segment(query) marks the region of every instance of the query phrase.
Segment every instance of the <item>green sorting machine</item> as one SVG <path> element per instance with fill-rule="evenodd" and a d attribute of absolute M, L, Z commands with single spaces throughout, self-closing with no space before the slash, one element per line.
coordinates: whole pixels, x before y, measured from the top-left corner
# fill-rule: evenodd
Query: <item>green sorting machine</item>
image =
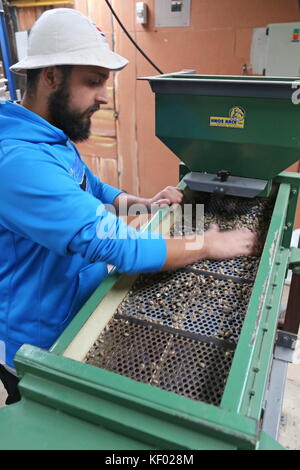
<path fill-rule="evenodd" d="M 186 200 L 203 202 L 207 221 L 218 221 L 222 229 L 253 221 L 253 227 L 264 225 L 262 253 L 259 258 L 227 260 L 218 263 L 207 260 L 175 272 L 143 276 L 119 275 L 114 268 L 48 352 L 29 345 L 23 345 L 16 354 L 15 363 L 20 382 L 21 401 L 0 410 L 0 449 L 147 449 L 166 450 L 237 449 L 254 450 L 282 448 L 277 441 L 287 367 L 291 359 L 299 325 L 299 309 L 288 307 L 285 318 L 281 311 L 281 299 L 288 268 L 293 270 L 293 283 L 299 282 L 300 264 L 300 248 L 290 248 L 300 184 L 299 174 L 282 172 L 300 157 L 300 108 L 292 99 L 296 79 L 235 76 L 216 76 L 176 73 L 143 78 L 149 81 L 156 100 L 156 135 L 180 160 L 180 188 L 184 189 Z M 170 209 L 163 208 L 156 213 L 144 229 L 159 230 Z"/>

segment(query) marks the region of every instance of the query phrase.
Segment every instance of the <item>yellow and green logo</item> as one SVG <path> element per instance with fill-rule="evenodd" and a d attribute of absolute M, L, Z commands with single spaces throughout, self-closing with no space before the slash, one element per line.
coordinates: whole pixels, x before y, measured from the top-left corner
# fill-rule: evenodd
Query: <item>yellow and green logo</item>
<path fill-rule="evenodd" d="M 225 117 L 213 116 L 210 117 L 210 126 L 215 127 L 238 128 L 244 128 L 245 122 L 245 112 L 243 108 L 241 107 L 236 106 L 236 107 L 231 108 L 229 112 L 229 117 Z"/>

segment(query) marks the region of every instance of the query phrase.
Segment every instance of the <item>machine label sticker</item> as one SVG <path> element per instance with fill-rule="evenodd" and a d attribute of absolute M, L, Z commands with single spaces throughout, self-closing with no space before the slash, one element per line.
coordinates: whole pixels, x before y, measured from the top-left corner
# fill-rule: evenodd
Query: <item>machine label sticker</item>
<path fill-rule="evenodd" d="M 225 117 L 211 116 L 210 119 L 210 126 L 215 127 L 237 128 L 242 129 L 240 128 L 244 128 L 245 122 L 245 110 L 241 107 L 236 106 L 236 107 L 231 108 L 229 112 L 229 117 Z"/>

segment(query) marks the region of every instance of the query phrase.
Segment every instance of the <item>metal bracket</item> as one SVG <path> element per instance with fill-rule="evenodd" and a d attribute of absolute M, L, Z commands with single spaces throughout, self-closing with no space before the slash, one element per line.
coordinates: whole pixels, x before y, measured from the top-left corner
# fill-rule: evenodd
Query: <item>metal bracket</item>
<path fill-rule="evenodd" d="M 291 247 L 290 251 L 289 266 L 293 271 L 296 274 L 300 274 L 300 248 Z"/>
<path fill-rule="evenodd" d="M 277 334 L 277 340 L 276 345 L 281 347 L 288 348 L 288 349 L 295 350 L 296 343 L 297 339 L 297 335 L 295 334 L 283 331 L 278 331 Z"/>
<path fill-rule="evenodd" d="M 226 176 L 225 182 L 221 176 L 227 173 L 223 170 L 219 173 L 219 177 L 215 174 L 195 172 L 191 172 L 186 175 L 184 179 L 185 182 L 191 190 L 202 191 L 224 195 L 230 195 L 242 197 L 255 197 L 264 190 L 268 182 L 267 180 L 261 180 L 257 179 L 233 176 L 229 176 L 229 172 Z"/>

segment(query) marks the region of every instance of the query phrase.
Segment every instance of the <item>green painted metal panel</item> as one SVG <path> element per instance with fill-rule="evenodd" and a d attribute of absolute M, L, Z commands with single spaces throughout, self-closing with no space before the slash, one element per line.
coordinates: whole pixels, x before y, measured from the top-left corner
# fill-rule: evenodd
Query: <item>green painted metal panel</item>
<path fill-rule="evenodd" d="M 140 441 L 121 434 L 71 415 L 60 410 L 41 404 L 37 401 L 23 398 L 20 402 L 0 410 L 1 414 L 0 425 L 0 450 L 104 450 L 108 449 L 113 450 L 117 449 L 136 450 L 146 450 L 152 447 Z"/>
<path fill-rule="evenodd" d="M 191 171 L 215 173 L 223 169 L 229 170 L 232 175 L 269 180 L 299 159 L 300 151 L 299 116 L 300 108 L 294 105 L 291 100 L 286 100 L 237 97 L 223 97 L 186 95 L 156 94 L 156 136 L 181 159 Z M 211 116 L 229 117 L 230 110 L 235 107 L 242 107 L 245 112 L 245 128 L 210 127 L 210 120 Z"/>
<path fill-rule="evenodd" d="M 300 274 L 300 248 L 291 248 L 291 251 L 289 261 L 289 265 L 295 274 Z"/>
<path fill-rule="evenodd" d="M 169 74 L 165 74 L 152 77 L 148 77 L 148 79 L 162 78 L 167 79 L 171 78 L 179 80 L 190 80 L 188 81 L 197 80 L 215 80 L 213 81 L 222 80 L 233 81 L 256 82 L 276 82 L 280 81 L 288 83 L 292 81 L 299 82 L 299 77 L 270 77 L 260 76 L 222 75 L 208 75 L 204 74 L 202 75 L 192 74 L 173 73 Z"/>
<path fill-rule="evenodd" d="M 293 103 L 292 98 L 294 82 L 298 79 L 291 77 L 260 77 L 193 75 L 177 73 L 141 78 L 148 80 L 156 96 L 156 134 L 186 165 L 192 171 L 215 173 L 224 169 L 229 170 L 232 175 L 259 179 L 270 180 L 280 172 L 299 159 L 300 141 L 298 126 L 300 108 Z"/>
<path fill-rule="evenodd" d="M 260 438 L 256 448 L 256 450 L 286 450 L 284 447 L 263 431 L 262 431 L 260 435 Z"/>
<path fill-rule="evenodd" d="M 21 378 L 20 387 L 22 397 L 67 414 L 99 426 L 142 443 L 152 448 L 175 449 L 223 449 L 230 448 L 253 449 L 257 440 L 257 424 L 254 420 L 231 413 L 213 406 L 191 400 L 146 384 L 138 383 L 126 377 L 50 353 L 25 344 L 18 352 L 15 359 L 18 374 Z M 6 423 L 0 420 L 0 433 Z M 28 426 L 32 427 L 29 419 Z"/>
<path fill-rule="evenodd" d="M 285 258 L 280 265 L 276 265 L 280 245 L 282 240 L 290 193 L 290 185 L 282 183 L 279 189 L 266 241 L 245 319 L 222 400 L 221 405 L 225 408 L 236 412 L 251 413 L 248 409 L 249 403 L 254 399 L 262 401 L 264 394 L 262 387 L 255 391 L 257 374 L 264 379 L 268 376 L 269 360 L 269 354 L 263 364 L 257 362 L 257 354 L 265 343 L 271 354 L 273 350 L 274 335 L 266 335 L 266 329 L 272 331 L 277 328 L 276 313 L 274 313 L 275 318 L 269 318 L 269 306 L 272 305 L 272 310 L 279 314 L 280 302 L 276 305 L 272 304 L 272 298 L 279 289 L 279 296 L 283 287 L 282 277 L 282 270 L 286 270 L 288 265 L 286 251 L 280 253 Z M 256 410 L 256 419 L 260 419 L 260 410 Z"/>
<path fill-rule="evenodd" d="M 300 173 L 290 172 L 285 171 L 285 172 L 280 173 L 274 180 L 275 183 L 286 183 L 291 185 L 291 187 L 295 187 L 299 189 L 300 183 Z"/>
<path fill-rule="evenodd" d="M 246 416 L 251 416 L 259 419 L 263 408 L 265 392 L 266 392 L 269 378 L 269 372 L 271 368 L 273 356 L 273 345 L 275 342 L 281 303 L 282 292 L 288 264 L 289 250 L 282 248 L 275 258 L 274 263 L 278 269 L 275 268 L 270 279 L 270 287 L 266 296 L 264 310 L 262 313 L 261 328 L 257 335 L 256 344 L 253 355 L 251 369 L 254 373 L 249 373 L 241 408 L 241 413 Z"/>
<path fill-rule="evenodd" d="M 291 240 L 294 227 L 295 216 L 298 203 L 299 203 L 300 179 L 300 174 L 292 172 L 281 172 L 274 180 L 275 183 L 285 183 L 290 184 L 291 190 L 288 210 L 287 214 L 286 221 L 284 228 L 284 233 L 282 241 L 282 246 L 286 248 L 290 247 Z"/>

